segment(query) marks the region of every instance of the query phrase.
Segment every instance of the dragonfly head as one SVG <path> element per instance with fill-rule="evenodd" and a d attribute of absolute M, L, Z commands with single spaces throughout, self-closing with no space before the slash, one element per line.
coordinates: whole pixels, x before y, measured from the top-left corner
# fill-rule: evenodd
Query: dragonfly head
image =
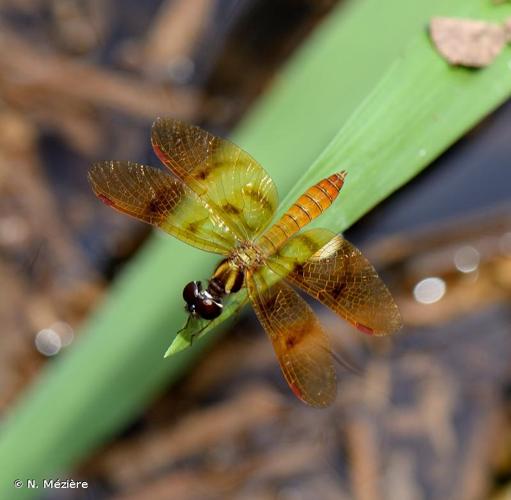
<path fill-rule="evenodd" d="M 222 301 L 220 297 L 214 297 L 207 289 L 203 289 L 201 281 L 192 281 L 185 286 L 183 292 L 183 297 L 186 303 L 185 308 L 192 316 L 199 317 L 208 320 L 216 319 L 221 313 L 223 309 Z"/>

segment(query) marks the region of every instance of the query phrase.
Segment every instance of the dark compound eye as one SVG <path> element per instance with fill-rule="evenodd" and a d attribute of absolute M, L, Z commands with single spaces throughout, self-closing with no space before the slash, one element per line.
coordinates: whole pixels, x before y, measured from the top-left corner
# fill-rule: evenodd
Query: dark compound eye
<path fill-rule="evenodd" d="M 192 281 L 185 286 L 183 290 L 183 298 L 186 302 L 188 304 L 192 304 L 196 299 L 198 295 L 201 290 L 201 283 L 197 281 Z"/>
<path fill-rule="evenodd" d="M 199 315 L 203 318 L 209 320 L 215 319 L 221 314 L 223 307 L 222 303 L 215 300 L 209 297 L 202 297 L 197 299 L 196 306 L 196 310 Z"/>

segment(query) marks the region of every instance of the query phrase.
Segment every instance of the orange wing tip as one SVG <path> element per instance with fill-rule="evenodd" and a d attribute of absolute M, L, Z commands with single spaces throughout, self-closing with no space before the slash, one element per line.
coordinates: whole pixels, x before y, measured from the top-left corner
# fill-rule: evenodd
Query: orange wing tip
<path fill-rule="evenodd" d="M 306 399 L 303 394 L 295 383 L 288 381 L 288 384 L 294 395 L 301 401 L 311 407 L 316 408 L 326 408 L 332 404 L 332 400 L 328 399 L 315 401 L 311 401 Z"/>
<path fill-rule="evenodd" d="M 96 195 L 100 201 L 102 201 L 105 205 L 113 207 L 115 206 L 114 202 L 111 199 L 104 195 L 100 193 L 96 193 Z"/>
<path fill-rule="evenodd" d="M 302 401 L 304 401 L 303 396 L 300 390 L 296 384 L 290 381 L 289 380 L 288 384 L 295 396 Z"/>
<path fill-rule="evenodd" d="M 358 323 L 354 323 L 354 326 L 360 331 L 366 334 L 373 336 L 379 336 L 397 333 L 403 326 L 401 320 L 394 325 L 390 326 L 384 330 L 375 330 L 365 325 Z"/>
<path fill-rule="evenodd" d="M 356 324 L 355 322 L 355 327 L 362 332 L 369 335 L 374 335 L 375 333 L 375 331 L 371 328 L 357 322 Z"/>
<path fill-rule="evenodd" d="M 151 144 L 153 148 L 153 150 L 160 161 L 164 164 L 166 164 L 167 160 L 167 155 L 160 147 L 157 143 L 157 142 L 152 139 Z"/>
<path fill-rule="evenodd" d="M 163 164 L 165 164 L 167 159 L 167 155 L 161 148 L 156 138 L 157 128 L 163 121 L 162 117 L 157 117 L 155 121 L 153 122 L 151 132 L 151 138 L 150 140 L 152 148 L 156 155 Z"/>

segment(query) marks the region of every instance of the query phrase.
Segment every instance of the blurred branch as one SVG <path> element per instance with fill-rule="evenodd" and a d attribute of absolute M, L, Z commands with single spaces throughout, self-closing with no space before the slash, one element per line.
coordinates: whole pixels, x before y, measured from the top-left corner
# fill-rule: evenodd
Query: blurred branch
<path fill-rule="evenodd" d="M 4 98 L 17 104 L 21 109 L 31 107 L 34 100 L 37 102 L 39 94 L 52 94 L 59 97 L 70 98 L 89 105 L 110 107 L 119 111 L 150 119 L 160 115 L 170 115 L 184 119 L 190 119 L 195 113 L 196 95 L 193 91 L 181 89 L 173 89 L 147 82 L 135 77 L 109 71 L 60 55 L 48 53 L 36 48 L 2 24 L 0 31 L 0 89 Z"/>
<path fill-rule="evenodd" d="M 374 426 L 368 419 L 358 414 L 357 417 L 349 420 L 346 427 L 346 435 L 349 448 L 351 468 L 351 484 L 354 497 L 357 500 L 377 500 L 382 499 L 381 490 L 379 483 L 381 464 L 381 460 L 377 438 Z"/>
<path fill-rule="evenodd" d="M 99 467 L 107 473 L 108 477 L 120 487 L 126 488 L 132 483 L 138 483 L 166 465 L 186 459 L 189 455 L 202 453 L 206 449 L 221 441 L 233 439 L 249 429 L 265 425 L 276 418 L 283 410 L 282 402 L 276 393 L 264 387 L 260 387 L 245 391 L 231 400 L 210 408 L 191 413 L 171 428 L 167 428 L 144 437 L 142 441 L 137 441 L 116 447 L 100 459 Z M 244 410 L 250 408 L 250 413 Z"/>
<path fill-rule="evenodd" d="M 191 2 L 187 0 L 165 0 L 160 7 L 154 21 L 147 34 L 145 43 L 141 49 L 140 62 L 144 72 L 150 76 L 158 78 L 171 76 L 172 67 L 179 64 L 185 59 L 190 57 L 199 37 L 203 30 L 215 4 L 215 0 L 195 0 Z"/>

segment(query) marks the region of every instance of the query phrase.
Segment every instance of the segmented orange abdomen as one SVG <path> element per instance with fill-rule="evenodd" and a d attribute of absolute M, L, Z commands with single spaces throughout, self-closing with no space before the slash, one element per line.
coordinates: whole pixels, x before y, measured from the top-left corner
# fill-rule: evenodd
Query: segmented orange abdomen
<path fill-rule="evenodd" d="M 331 205 L 338 195 L 343 185 L 346 172 L 342 171 L 324 179 L 308 189 L 287 211 L 277 223 L 276 223 L 259 238 L 258 243 L 260 247 L 266 255 L 270 255 L 277 251 L 291 236 L 317 217 Z"/>

